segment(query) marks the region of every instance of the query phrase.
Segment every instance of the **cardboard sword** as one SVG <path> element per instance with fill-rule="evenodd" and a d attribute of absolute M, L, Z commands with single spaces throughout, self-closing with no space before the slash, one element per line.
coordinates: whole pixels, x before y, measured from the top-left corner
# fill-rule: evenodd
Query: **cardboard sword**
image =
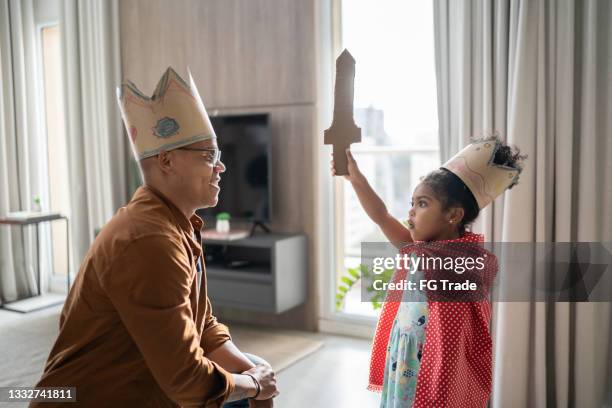
<path fill-rule="evenodd" d="M 346 149 L 353 143 L 361 142 L 361 129 L 354 124 L 353 113 L 354 87 L 355 67 L 355 60 L 346 48 L 336 60 L 336 74 L 334 104 L 334 112 L 331 127 L 324 131 L 324 144 L 329 145 L 333 145 L 333 156 L 335 165 L 336 175 L 348 175 Z"/>

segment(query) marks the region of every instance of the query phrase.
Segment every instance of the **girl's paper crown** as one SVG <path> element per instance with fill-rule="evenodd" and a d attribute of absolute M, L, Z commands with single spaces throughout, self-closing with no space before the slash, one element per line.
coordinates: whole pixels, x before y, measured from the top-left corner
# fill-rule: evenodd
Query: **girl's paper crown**
<path fill-rule="evenodd" d="M 517 182 L 521 169 L 493 163 L 495 153 L 502 143 L 496 138 L 490 138 L 473 142 L 460 151 L 441 167 L 450 171 L 459 177 L 470 190 L 474 196 L 480 209 L 482 209 L 513 184 Z"/>
<path fill-rule="evenodd" d="M 132 148 L 137 161 L 158 154 L 162 151 L 168 151 L 200 141 L 217 138 L 190 72 L 188 84 L 169 66 L 158 83 L 154 92 L 151 97 L 145 96 L 132 82 L 128 81 L 117 88 L 118 101 L 124 123 L 131 142 Z"/>

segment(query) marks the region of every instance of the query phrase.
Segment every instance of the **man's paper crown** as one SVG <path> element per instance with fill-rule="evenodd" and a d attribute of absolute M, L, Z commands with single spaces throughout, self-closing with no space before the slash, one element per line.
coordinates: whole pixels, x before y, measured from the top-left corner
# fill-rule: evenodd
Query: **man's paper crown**
<path fill-rule="evenodd" d="M 157 155 L 162 151 L 169 151 L 200 141 L 217 138 L 190 72 L 188 84 L 169 66 L 158 83 L 151 97 L 145 96 L 130 80 L 117 88 L 117 96 L 123 120 L 130 139 L 134 154 L 137 160 Z"/>
<path fill-rule="evenodd" d="M 465 147 L 443 165 L 441 167 L 450 171 L 459 177 L 469 189 L 472 193 L 477 202 L 481 210 L 509 187 L 517 182 L 521 169 L 498 164 L 493 162 L 496 152 L 502 143 L 496 138 L 478 140 Z"/>

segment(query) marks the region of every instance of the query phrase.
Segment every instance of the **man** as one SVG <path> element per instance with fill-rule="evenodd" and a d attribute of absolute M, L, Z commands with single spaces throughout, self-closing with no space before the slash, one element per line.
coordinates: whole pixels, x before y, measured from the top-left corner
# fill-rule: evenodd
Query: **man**
<path fill-rule="evenodd" d="M 196 209 L 217 205 L 220 175 L 225 171 L 216 142 L 216 137 L 194 83 L 186 84 L 172 68 L 167 69 L 151 98 L 145 97 L 130 81 L 119 89 L 118 96 L 124 122 L 144 178 L 144 186 L 139 188 L 128 205 L 120 209 L 99 234 L 85 258 L 64 306 L 60 319 L 60 332 L 47 361 L 39 387 L 76 387 L 77 406 L 173 407 L 178 406 L 201 407 L 241 406 L 262 407 L 272 406 L 272 398 L 277 395 L 274 373 L 268 364 L 254 357 L 248 358 L 232 343 L 227 327 L 219 323 L 213 315 L 207 294 L 200 236 L 202 221 L 195 213 Z"/>

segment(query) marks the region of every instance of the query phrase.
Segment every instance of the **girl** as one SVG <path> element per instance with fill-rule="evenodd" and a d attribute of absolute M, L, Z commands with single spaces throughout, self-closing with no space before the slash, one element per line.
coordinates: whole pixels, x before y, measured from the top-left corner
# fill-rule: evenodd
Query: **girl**
<path fill-rule="evenodd" d="M 441 301 L 432 294 L 412 290 L 398 293 L 389 292 L 378 322 L 372 350 L 369 390 L 382 392 L 381 407 L 463 407 L 470 408 L 486 406 L 491 388 L 492 345 L 489 331 L 490 309 L 488 291 L 497 270 L 497 263 L 494 255 L 481 248 L 484 236 L 468 231 L 481 210 L 505 190 L 517 184 L 524 156 L 494 137 L 474 141 L 441 167 L 425 176 L 414 190 L 406 226 L 389 214 L 385 205 L 368 183 L 348 149 L 347 154 L 349 175 L 345 177 L 352 185 L 367 215 L 379 226 L 386 237 L 403 253 L 413 257 L 416 252 L 439 256 L 456 256 L 457 244 L 474 243 L 469 254 L 486 258 L 485 270 L 477 279 L 482 297 L 468 301 Z M 413 280 L 431 276 L 432 271 L 422 270 L 410 275 Z M 393 280 L 397 281 L 405 277 L 407 271 L 397 270 Z M 330 169 L 335 176 L 333 159 Z"/>

